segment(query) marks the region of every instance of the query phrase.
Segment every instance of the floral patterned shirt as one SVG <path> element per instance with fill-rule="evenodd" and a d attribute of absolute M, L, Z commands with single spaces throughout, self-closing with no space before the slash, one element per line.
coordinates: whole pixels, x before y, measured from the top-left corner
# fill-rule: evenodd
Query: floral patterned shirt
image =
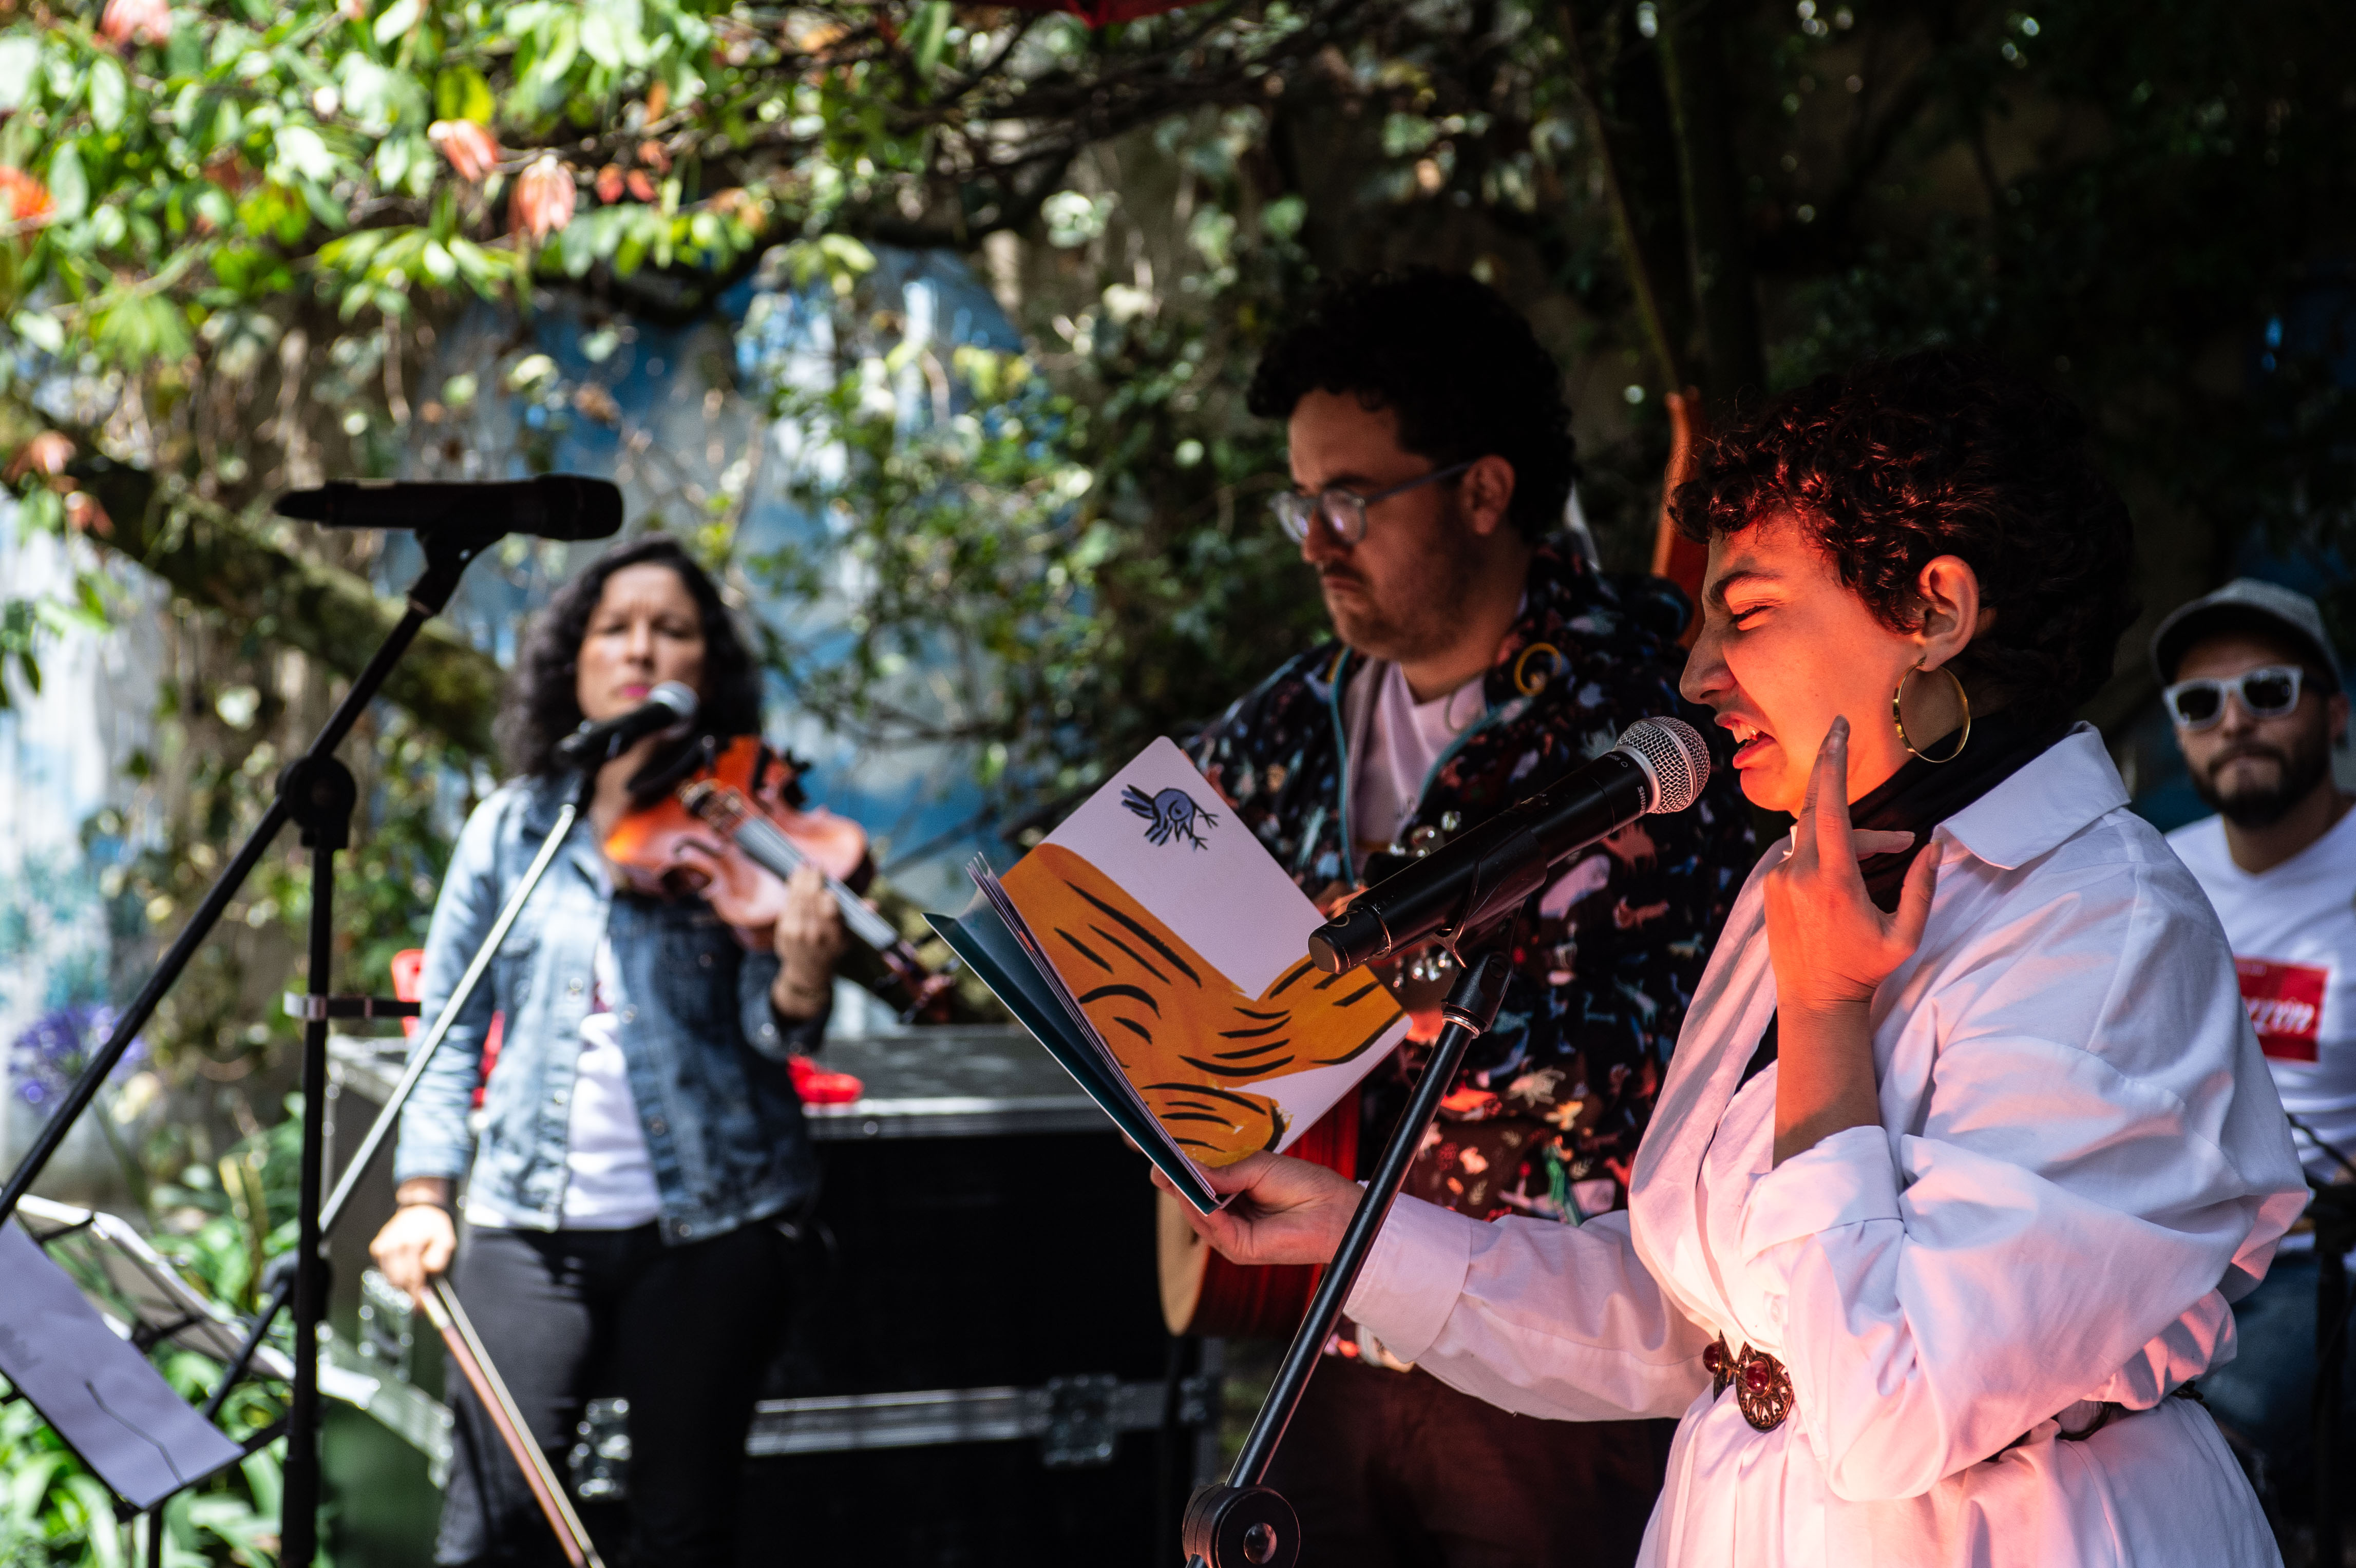
<path fill-rule="evenodd" d="M 1473 945 L 1507 950 L 1515 969 L 1494 1028 L 1476 1042 L 1408 1179 L 1408 1192 L 1483 1219 L 1516 1212 L 1573 1221 L 1623 1203 L 1632 1160 L 1708 950 L 1756 855 L 1749 813 L 1723 756 L 1697 803 L 1686 813 L 1646 817 L 1566 863 L 1535 900 Z M 1350 842 L 1348 794 L 1355 774 L 1343 713 L 1351 683 L 1371 667 L 1365 656 L 1331 642 L 1289 662 L 1194 740 L 1189 751 L 1206 777 L 1312 897 L 1379 880 L 1415 851 L 1435 848 L 1609 750 L 1625 725 L 1645 716 L 1681 714 L 1718 742 L 1719 733 L 1676 692 L 1684 657 L 1674 638 L 1687 607 L 1673 588 L 1655 578 L 1606 578 L 1558 537 L 1533 556 L 1524 603 L 1483 683 L 1486 709 L 1439 758 L 1391 854 L 1361 855 Z M 1411 1043 L 1369 1078 L 1361 1148 L 1366 1164 L 1399 1113 L 1429 1048 Z M 1430 956 L 1393 973 L 1409 1008 L 1435 1007 L 1451 976 Z"/>

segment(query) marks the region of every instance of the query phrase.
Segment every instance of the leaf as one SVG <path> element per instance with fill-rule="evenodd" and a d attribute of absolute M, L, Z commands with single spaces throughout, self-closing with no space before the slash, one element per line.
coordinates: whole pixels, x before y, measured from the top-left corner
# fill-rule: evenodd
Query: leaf
<path fill-rule="evenodd" d="M 89 186 L 77 145 L 67 142 L 53 154 L 47 173 L 47 183 L 53 201 L 57 222 L 70 222 L 82 217 L 88 211 L 90 197 Z"/>
<path fill-rule="evenodd" d="M 23 34 L 13 34 L 0 40 L 0 112 L 11 112 L 27 103 L 32 96 L 39 61 L 39 43 L 37 37 Z"/>
<path fill-rule="evenodd" d="M 280 1445 L 273 1445 L 245 1457 L 240 1464 L 253 1495 L 255 1512 L 273 1521 L 280 1512 L 282 1492 L 282 1465 Z"/>
<path fill-rule="evenodd" d="M 488 125 L 495 118 L 497 104 L 488 83 L 481 72 L 469 66 L 461 65 L 444 69 L 436 79 L 434 90 L 435 118 L 442 120 L 466 120 Z"/>
<path fill-rule="evenodd" d="M 16 1472 L 6 1479 L 9 1512 L 18 1520 L 28 1520 L 33 1517 L 54 1473 L 66 1462 L 63 1453 L 50 1452 L 33 1455 L 28 1460 L 19 1460 Z"/>
<path fill-rule="evenodd" d="M 388 46 L 406 35 L 420 19 L 423 12 L 423 0 L 394 0 L 393 4 L 377 17 L 371 27 L 371 36 L 380 46 Z"/>
<path fill-rule="evenodd" d="M 90 80 L 90 103 L 92 121 L 102 131 L 112 132 L 123 123 L 128 93 L 128 84 L 121 66 L 112 58 L 102 56 L 93 64 Z"/>
<path fill-rule="evenodd" d="M 51 356 L 62 354 L 65 347 L 65 335 L 62 325 L 54 315 L 32 311 L 17 313 L 11 322 L 12 330 L 21 338 Z"/>
<path fill-rule="evenodd" d="M 414 137 L 393 136 L 380 143 L 373 160 L 374 175 L 380 188 L 389 193 L 402 190 L 416 144 Z"/>
<path fill-rule="evenodd" d="M 74 1498 L 87 1516 L 87 1541 L 101 1568 L 123 1568 L 121 1537 L 113 1523 L 112 1494 L 94 1477 L 83 1472 L 67 1477 L 61 1487 Z"/>
<path fill-rule="evenodd" d="M 643 32 L 643 15 L 637 0 L 588 0 L 582 9 L 579 48 L 595 62 L 616 71 L 645 64 L 648 57 Z"/>
<path fill-rule="evenodd" d="M 338 167 L 337 159 L 316 131 L 304 124 L 290 124 L 280 127 L 273 142 L 273 173 L 284 178 L 287 173 L 301 178 L 324 181 L 333 178 Z"/>
<path fill-rule="evenodd" d="M 929 79 L 937 69 L 943 53 L 951 19 L 952 5 L 946 0 L 929 0 L 919 7 L 917 18 L 909 32 L 915 66 L 920 80 Z"/>

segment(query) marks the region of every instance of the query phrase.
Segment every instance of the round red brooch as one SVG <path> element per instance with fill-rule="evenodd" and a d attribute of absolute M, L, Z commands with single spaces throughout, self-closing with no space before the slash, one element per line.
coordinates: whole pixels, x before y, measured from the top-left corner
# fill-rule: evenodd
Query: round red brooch
<path fill-rule="evenodd" d="M 1704 1349 L 1702 1362 L 1713 1378 L 1713 1399 L 1723 1393 L 1730 1385 L 1734 1386 L 1739 1409 L 1754 1429 L 1763 1432 L 1776 1428 L 1789 1416 L 1794 1402 L 1794 1392 L 1787 1371 L 1776 1358 L 1746 1344 L 1739 1353 L 1729 1349 L 1722 1337 Z"/>

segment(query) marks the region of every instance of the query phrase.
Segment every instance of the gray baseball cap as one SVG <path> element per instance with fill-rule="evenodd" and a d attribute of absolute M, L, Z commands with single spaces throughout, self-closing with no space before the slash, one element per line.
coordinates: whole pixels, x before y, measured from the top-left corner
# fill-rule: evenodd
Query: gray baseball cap
<path fill-rule="evenodd" d="M 2223 632 L 2254 632 L 2287 640 L 2293 646 L 2307 649 L 2338 686 L 2344 684 L 2339 661 L 2315 601 L 2306 594 L 2254 578 L 2244 577 L 2178 608 L 2162 622 L 2151 640 L 2150 654 L 2161 684 L 2172 683 L 2184 655 L 2202 637 Z"/>

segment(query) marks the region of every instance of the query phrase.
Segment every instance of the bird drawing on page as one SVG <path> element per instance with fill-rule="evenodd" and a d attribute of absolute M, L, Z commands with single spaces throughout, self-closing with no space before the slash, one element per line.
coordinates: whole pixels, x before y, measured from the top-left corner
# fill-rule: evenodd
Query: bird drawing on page
<path fill-rule="evenodd" d="M 1202 956 L 1161 919 L 1088 860 L 1061 845 L 1036 848 L 1004 877 L 1004 886 L 1090 1021 L 1173 1139 L 1199 1163 L 1215 1167 L 1280 1145 L 1290 1123 L 1279 1099 L 1258 1090 L 1284 1077 L 1354 1060 L 1383 1040 L 1403 1015 L 1388 989 L 1363 968 L 1332 976 L 1315 969 L 1304 955 L 1255 995 L 1243 989 Z"/>
<path fill-rule="evenodd" d="M 1183 837 L 1199 850 L 1207 848 L 1207 841 L 1197 828 L 1215 826 L 1219 817 L 1203 806 L 1181 787 L 1165 788 L 1150 796 L 1132 785 L 1123 787 L 1122 805 L 1150 824 L 1144 837 L 1157 847 Z"/>

